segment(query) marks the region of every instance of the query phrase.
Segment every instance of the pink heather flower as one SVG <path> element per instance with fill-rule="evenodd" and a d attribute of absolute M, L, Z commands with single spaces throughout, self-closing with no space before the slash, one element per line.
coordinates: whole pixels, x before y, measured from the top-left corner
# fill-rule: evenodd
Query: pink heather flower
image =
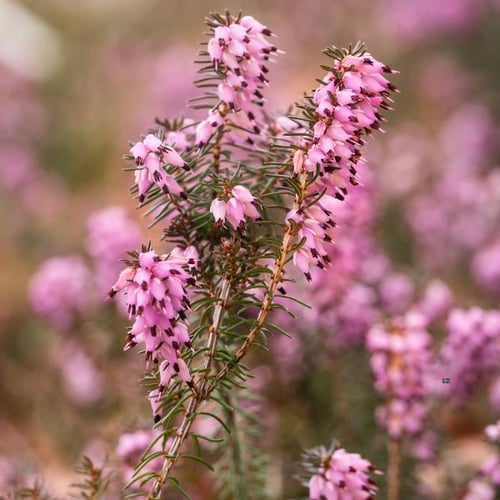
<path fill-rule="evenodd" d="M 154 183 L 167 194 L 178 195 L 182 195 L 183 191 L 173 176 L 167 173 L 164 167 L 170 165 L 176 167 L 187 168 L 186 164 L 177 151 L 152 134 L 148 134 L 143 141 L 136 144 L 129 150 L 135 160 L 137 167 L 135 174 L 135 180 L 138 188 L 140 202 L 144 201 L 145 195 Z"/>
<path fill-rule="evenodd" d="M 212 135 L 223 125 L 224 121 L 222 116 L 220 112 L 211 110 L 207 118 L 199 123 L 196 128 L 196 132 L 195 143 L 197 146 L 201 147 L 207 143 Z"/>
<path fill-rule="evenodd" d="M 476 386 L 484 377 L 497 369 L 500 352 L 500 311 L 487 311 L 474 306 L 470 310 L 454 309 L 450 312 L 447 321 L 447 335 L 441 348 L 435 368 L 435 379 L 436 383 L 431 389 L 440 394 L 450 397 L 453 403 L 458 406 L 464 404 L 473 393 Z M 450 384 L 440 384 L 442 376 L 450 378 Z"/>
<path fill-rule="evenodd" d="M 368 460 L 363 458 L 358 454 L 348 452 L 344 449 L 334 446 L 330 450 L 320 447 L 306 451 L 303 455 L 303 463 L 307 471 L 312 474 L 308 483 L 310 500 L 329 499 L 333 500 L 340 499 L 370 498 L 379 490 L 371 478 L 370 473 L 381 474 Z"/>
<path fill-rule="evenodd" d="M 31 304 L 36 313 L 46 318 L 56 327 L 65 330 L 70 329 L 78 315 L 83 313 L 87 310 L 91 300 L 91 276 L 82 258 L 76 256 L 54 257 L 43 263 L 33 277 L 29 286 L 29 293 Z"/>
<path fill-rule="evenodd" d="M 496 492 L 500 486 L 500 454 L 497 452 L 488 458 L 481 467 L 473 480 L 468 483 L 467 488 L 467 492 L 463 499 L 470 500 L 494 500 Z M 486 427 L 484 432 L 488 440 L 497 445 L 500 443 L 500 420 L 497 423 Z"/>
<path fill-rule="evenodd" d="M 430 368 L 431 356 L 431 335 L 426 331 L 427 325 L 427 319 L 419 313 L 409 312 L 404 317 L 393 319 L 389 327 L 378 325 L 371 328 L 367 335 L 366 342 L 367 347 L 371 354 L 370 362 L 375 379 L 375 386 L 378 392 L 385 396 L 388 401 L 386 405 L 377 410 L 379 424 L 387 429 L 392 438 L 398 439 L 405 435 L 412 435 L 421 431 L 427 412 L 423 402 L 426 392 L 425 377 Z"/>
<path fill-rule="evenodd" d="M 485 290 L 496 295 L 500 295 L 500 239 L 498 239 L 491 244 L 478 250 L 474 256 L 471 266 L 473 277 L 477 284 L 481 286 Z"/>
<path fill-rule="evenodd" d="M 184 119 L 183 123 L 182 130 L 172 130 L 166 133 L 165 140 L 164 142 L 174 148 L 178 151 L 185 151 L 189 150 L 192 146 L 192 142 L 191 138 L 195 132 L 194 121 L 190 119 Z"/>
<path fill-rule="evenodd" d="M 429 268 L 434 269 L 449 267 L 484 244 L 497 228 L 500 206 L 494 187 L 494 178 L 480 176 L 474 173 L 466 173 L 457 176 L 456 172 L 450 169 L 433 184 L 433 186 L 427 188 L 410 202 L 406 208 L 406 219 L 416 238 L 423 263 Z M 479 198 L 478 192 L 483 193 Z"/>
<path fill-rule="evenodd" d="M 213 31 L 213 36 L 208 42 L 207 48 L 209 56 L 216 70 L 223 75 L 222 80 L 217 89 L 217 95 L 223 107 L 218 106 L 215 111 L 211 111 L 208 117 L 198 124 L 196 144 L 202 146 L 207 143 L 212 134 L 221 127 L 225 119 L 249 132 L 241 132 L 236 129 L 232 130 L 232 140 L 238 140 L 239 133 L 245 141 L 254 142 L 250 135 L 259 133 L 263 126 L 260 116 L 259 105 L 263 104 L 263 96 L 260 90 L 268 83 L 267 76 L 268 70 L 267 65 L 271 54 L 278 52 L 276 48 L 266 40 L 264 36 L 270 36 L 271 32 L 266 27 L 250 16 L 246 16 L 228 25 L 217 25 Z"/>
<path fill-rule="evenodd" d="M 488 3 L 471 0 L 443 0 L 440 4 L 440 8 L 436 9 L 432 0 L 423 0 L 416 2 L 409 0 L 398 0 L 400 1 L 383 2 L 377 5 L 380 11 L 377 15 L 380 25 L 380 29 L 391 32 L 398 43 L 415 43 L 423 39 L 427 40 L 432 37 L 450 36 L 447 33 L 454 32 L 461 33 L 476 22 Z"/>
<path fill-rule="evenodd" d="M 414 291 L 414 287 L 410 278 L 406 275 L 402 273 L 396 273 L 394 272 L 383 278 L 379 284 L 379 290 L 380 296 L 384 310 L 391 314 L 401 314 L 409 305 L 413 299 Z"/>
<path fill-rule="evenodd" d="M 123 207 L 116 206 L 107 208 L 91 214 L 87 221 L 88 234 L 87 239 L 87 250 L 94 260 L 99 288 L 103 296 L 112 285 L 122 266 L 120 259 L 126 258 L 126 251 L 136 247 L 140 240 L 140 231 L 138 226 L 128 215 Z"/>
<path fill-rule="evenodd" d="M 441 316 L 446 314 L 454 304 L 454 298 L 453 293 L 449 287 L 442 281 L 435 279 L 428 283 L 423 293 L 421 298 L 416 307 L 430 322 Z"/>
<path fill-rule="evenodd" d="M 343 201 L 348 192 L 348 186 L 359 184 L 357 166 L 364 162 L 360 151 L 364 143 L 362 136 L 380 128 L 380 122 L 384 119 L 379 112 L 380 108 L 391 109 L 389 91 L 396 89 L 383 75 L 384 72 L 393 73 L 391 69 L 376 60 L 368 53 L 358 56 L 349 55 L 334 61 L 334 70 L 328 73 L 314 93 L 312 104 L 317 117 L 316 123 L 312 124 L 313 136 L 312 140 L 299 145 L 293 156 L 293 168 L 295 176 L 305 172 L 318 173 L 316 180 L 308 188 L 311 197 L 321 196 L 318 203 L 306 209 L 302 207 L 289 213 L 286 219 L 291 219 L 302 228 L 297 238 L 306 241 L 301 249 L 295 253 L 294 262 L 305 275 L 311 281 L 310 266 L 314 265 L 323 270 L 329 263 L 328 254 L 323 243 L 333 242 L 332 229 L 335 225 L 333 218 L 338 205 L 337 201 Z"/>
<path fill-rule="evenodd" d="M 293 262 L 305 275 L 308 281 L 311 281 L 310 266 L 315 265 L 322 270 L 330 264 L 330 259 L 324 243 L 331 243 L 334 239 L 334 231 L 336 224 L 332 216 L 337 204 L 339 200 L 325 193 L 319 200 L 317 204 L 306 209 L 298 210 L 293 209 L 287 214 L 286 221 L 292 220 L 299 225 L 298 237 L 299 241 L 303 240 L 304 244 L 298 251 L 294 253 Z"/>
<path fill-rule="evenodd" d="M 246 187 L 239 185 L 235 185 L 231 191 L 231 195 L 227 201 L 219 199 L 214 199 L 211 204 L 210 210 L 217 224 L 222 224 L 227 220 L 235 230 L 243 227 L 245 222 L 245 215 L 254 220 L 260 219 L 260 215 L 256 207 L 256 199 Z"/>
<path fill-rule="evenodd" d="M 422 462 L 429 462 L 435 459 L 436 457 L 437 437 L 435 433 L 430 431 L 425 431 L 418 436 L 412 443 L 410 451 L 411 455 L 416 459 Z"/>
<path fill-rule="evenodd" d="M 226 204 L 227 203 L 222 200 L 218 199 L 214 199 L 211 204 L 210 209 L 211 212 L 214 217 L 215 221 L 220 224 L 224 222 L 225 221 L 227 209 Z"/>
<path fill-rule="evenodd" d="M 379 106 L 390 110 L 389 90 L 396 89 L 382 74 L 393 71 L 376 60 L 370 54 L 366 53 L 361 56 L 347 56 L 340 60 L 335 61 L 335 73 L 331 72 L 326 75 L 321 86 L 316 89 L 313 100 L 319 120 L 314 127 L 314 142 L 308 149 L 303 168 L 313 172 L 318 165 L 324 173 L 335 174 L 336 186 L 341 192 L 350 183 L 356 183 L 356 165 L 361 159 L 360 147 L 364 144 L 359 135 L 378 128 L 382 118 L 378 111 Z"/>
<path fill-rule="evenodd" d="M 148 397 L 150 403 L 154 421 L 159 422 L 163 415 L 161 404 L 162 391 L 158 388 L 149 392 Z M 163 374 L 162 372 L 162 383 L 169 382 L 170 378 L 170 373 L 171 372 L 167 371 Z"/>
<path fill-rule="evenodd" d="M 496 487 L 500 487 L 500 456 L 497 455 L 492 457 L 481 467 L 480 472 L 481 475 L 489 478 L 490 480 Z"/>
<path fill-rule="evenodd" d="M 461 500 L 494 500 L 496 488 L 490 484 L 482 478 L 476 478 L 468 483 L 467 487 L 467 491 Z"/>
<path fill-rule="evenodd" d="M 187 250 L 174 249 L 171 254 L 159 255 L 152 250 L 140 253 L 136 263 L 123 270 L 109 295 L 113 296 L 122 290 L 126 296 L 126 302 L 130 318 L 134 318 L 134 322 L 128 334 L 125 349 L 129 349 L 140 343 L 144 344 L 147 364 L 152 361 L 159 364 L 160 382 L 160 392 L 167 386 L 173 376 L 177 376 L 189 385 L 191 384 L 191 377 L 185 362 L 181 356 L 181 347 L 191 347 L 190 339 L 186 323 L 186 312 L 190 306 L 186 287 L 194 282 L 193 273 L 198 259 L 196 250 L 190 246 Z"/>
<path fill-rule="evenodd" d="M 420 433 L 423 427 L 423 423 L 427 416 L 428 411 L 426 407 L 423 403 L 416 401 L 401 399 L 392 399 L 387 404 L 377 407 L 376 412 L 376 418 L 379 426 L 385 428 L 392 439 L 400 439 L 404 436 L 414 436 Z"/>
<path fill-rule="evenodd" d="M 499 191 L 500 177 L 495 169 L 489 169 L 493 125 L 488 110 L 483 106 L 467 104 L 459 107 L 442 125 L 438 135 L 434 140 L 427 139 L 421 150 L 427 150 L 425 157 L 420 153 L 416 163 L 422 180 L 405 210 L 405 217 L 418 242 L 418 257 L 428 269 L 449 269 L 472 254 L 476 257 L 483 252 L 480 248 L 487 248 L 494 243 L 500 215 Z M 478 261 L 478 268 L 472 267 L 473 276 L 481 286 L 489 287 L 481 277 L 491 274 L 493 282 L 497 273 L 494 263 L 490 262 L 491 268 L 484 267 Z M 406 150 L 405 145 L 400 143 L 398 150 Z M 399 160 L 394 166 L 401 164 Z"/>
<path fill-rule="evenodd" d="M 67 342 L 60 352 L 58 361 L 62 375 L 65 388 L 70 398 L 79 405 L 86 406 L 94 404 L 102 398 L 103 392 L 102 378 L 93 361 L 76 342 Z"/>
<path fill-rule="evenodd" d="M 500 421 L 497 421 L 497 423 L 492 425 L 487 426 L 484 431 L 484 432 L 486 436 L 491 442 L 495 442 L 500 443 Z"/>

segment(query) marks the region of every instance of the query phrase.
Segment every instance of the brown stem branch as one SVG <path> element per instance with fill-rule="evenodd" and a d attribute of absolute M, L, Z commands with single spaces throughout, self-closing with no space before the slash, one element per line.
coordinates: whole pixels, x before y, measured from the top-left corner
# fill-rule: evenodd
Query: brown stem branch
<path fill-rule="evenodd" d="M 256 319 L 256 324 L 249 332 L 243 343 L 235 353 L 235 357 L 233 362 L 224 366 L 218 373 L 214 380 L 207 390 L 207 395 L 211 393 L 217 385 L 234 367 L 245 355 L 264 325 L 273 302 L 274 293 L 282 279 L 284 267 L 293 246 L 298 229 L 296 225 L 287 224 L 280 249 L 280 257 L 276 259 L 270 282 L 265 293 L 262 305 Z M 300 194 L 296 195 L 293 208 L 297 210 L 302 206 L 307 188 L 307 172 L 302 172 L 300 179 Z"/>
<path fill-rule="evenodd" d="M 388 443 L 388 465 L 387 484 L 388 492 L 387 496 L 388 500 L 399 500 L 399 485 L 400 457 L 400 442 L 394 439 L 390 439 Z"/>
<path fill-rule="evenodd" d="M 207 343 L 208 357 L 205 363 L 205 369 L 196 391 L 191 397 L 190 402 L 163 464 L 161 473 L 156 479 L 146 500 L 154 500 L 158 498 L 170 472 L 179 457 L 180 449 L 188 435 L 198 409 L 202 402 L 206 400 L 215 389 L 220 381 L 224 378 L 245 355 L 264 325 L 273 302 L 274 293 L 282 279 L 284 267 L 291 252 L 298 229 L 297 225 L 287 224 L 280 249 L 280 255 L 276 260 L 272 275 L 256 320 L 256 324 L 250 331 L 245 340 L 236 352 L 234 361 L 230 364 L 225 365 L 217 374 L 212 383 L 207 387 L 211 361 L 215 354 L 217 340 L 225 308 L 228 300 L 230 289 L 230 282 L 225 278 L 221 288 L 220 300 L 214 311 L 212 324 L 209 330 L 209 338 Z M 296 195 L 293 208 L 297 210 L 302 206 L 305 197 L 307 186 L 307 172 L 303 172 L 300 177 L 300 194 Z"/>
<path fill-rule="evenodd" d="M 195 416 L 200 405 L 206 398 L 205 393 L 205 388 L 209 377 L 210 367 L 215 354 L 218 336 L 222 322 L 224 309 L 226 308 L 231 286 L 228 278 L 223 279 L 219 300 L 215 307 L 212 322 L 212 324 L 209 329 L 209 335 L 207 343 L 206 359 L 204 365 L 204 369 L 196 391 L 191 397 L 187 410 L 185 411 L 183 419 L 178 429 L 164 461 L 160 475 L 156 479 L 146 500 L 153 500 L 160 497 L 162 488 L 166 481 L 169 473 L 179 457 L 180 449 L 188 435 Z"/>

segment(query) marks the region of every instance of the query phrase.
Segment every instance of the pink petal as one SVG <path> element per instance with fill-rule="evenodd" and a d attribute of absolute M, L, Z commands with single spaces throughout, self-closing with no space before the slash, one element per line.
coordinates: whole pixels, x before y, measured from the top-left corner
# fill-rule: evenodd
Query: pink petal
<path fill-rule="evenodd" d="M 222 222 L 225 220 L 226 214 L 226 203 L 223 201 L 218 199 L 214 199 L 211 204 L 210 209 L 210 211 L 214 217 L 217 223 L 218 222 Z"/>

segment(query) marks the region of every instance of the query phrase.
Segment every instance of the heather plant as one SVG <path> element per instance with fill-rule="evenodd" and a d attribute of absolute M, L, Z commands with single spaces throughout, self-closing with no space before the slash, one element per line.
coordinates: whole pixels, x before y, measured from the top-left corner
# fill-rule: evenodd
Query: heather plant
<path fill-rule="evenodd" d="M 332 265 L 328 249 L 334 241 L 338 207 L 358 184 L 358 168 L 364 168 L 363 148 L 366 136 L 381 127 L 383 109 L 391 109 L 390 92 L 396 89 L 384 75 L 394 72 L 371 56 L 360 42 L 346 49 L 328 48 L 324 52 L 330 61 L 317 88 L 285 116 L 273 115 L 266 107 L 265 88 L 269 83 L 269 66 L 280 52 L 270 41 L 273 33 L 253 17 L 227 14 L 208 17 L 209 40 L 199 56 L 200 77 L 195 83 L 203 93 L 192 100 L 192 108 L 205 110 L 207 117 L 197 123 L 183 117 L 158 122 L 160 128 L 145 135 L 129 149 L 134 164 L 135 185 L 132 191 L 155 223 L 164 225 L 165 253 L 156 252 L 151 243 L 132 253 L 109 296 L 124 293 L 129 316 L 134 322 L 128 334 L 125 349 L 139 345 L 145 354 L 147 371 L 145 381 L 158 435 L 144 454 L 129 485 L 138 485 L 147 498 L 160 498 L 168 484 L 185 491 L 174 475 L 177 462 L 189 458 L 204 462 L 201 443 L 213 439 L 193 430 L 196 420 L 209 415 L 227 432 L 216 436 L 228 444 L 233 463 L 225 477 L 218 477 L 222 490 L 238 498 L 262 496 L 262 472 L 245 461 L 252 442 L 251 410 L 243 408 L 241 397 L 251 373 L 246 360 L 253 344 L 265 346 L 270 336 L 285 333 L 270 318 L 275 310 L 290 314 L 287 304 L 295 299 L 287 293 L 289 260 L 311 281 L 312 268 L 323 270 Z M 345 481 L 330 477 L 328 491 L 362 487 L 347 466 Z M 162 466 L 156 471 L 147 466 L 161 457 Z M 318 486 L 313 486 L 312 499 L 318 495 Z M 369 463 L 353 456 L 354 463 Z M 159 452 L 152 446 L 163 443 Z"/>

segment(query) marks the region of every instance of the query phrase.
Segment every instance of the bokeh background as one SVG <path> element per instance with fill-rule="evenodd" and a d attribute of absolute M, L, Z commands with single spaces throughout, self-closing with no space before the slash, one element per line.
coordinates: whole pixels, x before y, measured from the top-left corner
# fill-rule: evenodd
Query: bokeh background
<path fill-rule="evenodd" d="M 120 205 L 126 221 L 120 231 L 131 231 L 130 243 L 159 238 L 161 227 L 149 231 L 128 191 L 133 175 L 123 170 L 128 144 L 154 125 L 154 118 L 176 117 L 180 112 L 196 118 L 186 107 L 186 100 L 196 94 L 193 84 L 196 54 L 204 30 L 203 19 L 211 11 L 229 10 L 253 15 L 277 33 L 276 43 L 285 53 L 272 68 L 268 97 L 271 107 L 283 112 L 321 77 L 322 48 L 333 44 L 342 46 L 362 39 L 376 58 L 399 70 L 395 111 L 390 113 L 387 134 L 370 141 L 374 219 L 369 228 L 393 267 L 398 298 L 410 297 L 416 287 L 433 279 L 443 279 L 453 290 L 458 304 L 496 308 L 500 290 L 500 179 L 498 137 L 500 113 L 499 77 L 500 3 L 496 0 L 357 0 L 285 0 L 244 2 L 211 0 L 87 0 L 83 3 L 60 0 L 0 0 L 0 492 L 39 477 L 52 493 L 62 498 L 75 477 L 73 466 L 82 454 L 111 457 L 121 432 L 150 424 L 150 411 L 139 383 L 143 366 L 138 354 L 121 352 L 126 322 L 111 304 L 103 304 L 105 286 L 75 292 L 89 295 L 74 319 L 59 327 L 35 314 L 29 298 L 29 282 L 43 261 L 51 257 L 72 255 L 83 274 L 73 280 L 90 283 L 90 275 L 100 273 L 91 250 L 91 214 Z M 275 368 L 285 358 L 298 355 L 297 350 L 280 344 L 278 357 L 261 360 L 259 386 L 267 397 L 271 442 L 270 490 L 276 499 L 306 494 L 292 477 L 302 447 L 329 443 L 334 435 L 349 449 L 367 455 L 382 469 L 386 461 L 383 440 L 376 429 L 373 413 L 375 398 L 365 354 L 355 346 L 339 348 L 316 370 L 313 340 L 296 364 Z M 460 415 L 442 416 L 447 441 L 442 447 L 449 462 L 464 445 L 480 464 L 484 451 L 480 430 L 498 415 L 500 402 L 487 397 L 496 379 L 492 375 Z M 190 478 L 193 497 L 210 498 L 210 478 Z M 405 481 L 406 498 L 421 498 L 414 488 L 417 479 L 411 471 Z M 361 302 L 342 305 L 355 322 Z M 457 466 L 452 475 L 473 470 L 474 463 Z"/>

